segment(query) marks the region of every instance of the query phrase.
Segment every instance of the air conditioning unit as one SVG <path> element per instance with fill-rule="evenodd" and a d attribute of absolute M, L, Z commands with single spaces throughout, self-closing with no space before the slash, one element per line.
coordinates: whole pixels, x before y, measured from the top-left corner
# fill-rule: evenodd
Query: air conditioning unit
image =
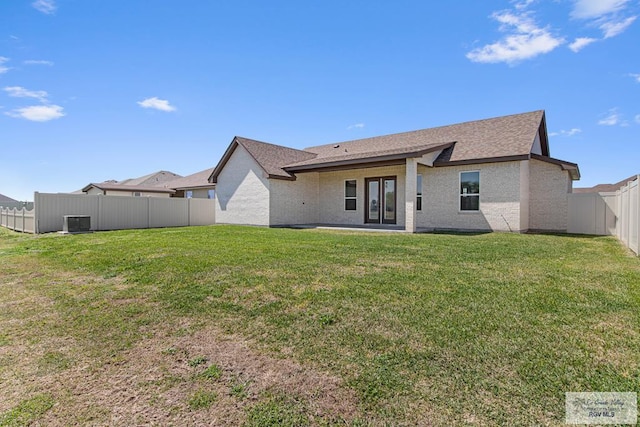
<path fill-rule="evenodd" d="M 63 233 L 77 233 L 90 232 L 91 226 L 91 217 L 86 215 L 64 215 L 63 218 Z"/>

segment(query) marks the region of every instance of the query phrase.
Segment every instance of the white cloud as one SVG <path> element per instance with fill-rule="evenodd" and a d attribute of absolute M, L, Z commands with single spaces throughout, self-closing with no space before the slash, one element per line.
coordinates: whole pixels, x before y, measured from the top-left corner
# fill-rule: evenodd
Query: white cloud
<path fill-rule="evenodd" d="M 365 124 L 363 123 L 357 123 L 352 125 L 351 125 L 347 127 L 348 130 L 355 129 L 361 129 L 365 127 Z"/>
<path fill-rule="evenodd" d="M 495 12 L 491 17 L 501 24 L 500 31 L 510 33 L 496 43 L 485 45 L 484 47 L 475 49 L 467 53 L 466 57 L 474 62 L 489 63 L 505 62 L 509 64 L 513 64 L 551 51 L 564 43 L 564 39 L 552 35 L 548 28 L 540 28 L 527 13 L 516 14 L 509 11 Z"/>
<path fill-rule="evenodd" d="M 41 105 L 39 106 L 33 106 L 16 109 L 10 112 L 4 113 L 9 116 L 16 118 L 21 118 L 32 121 L 40 122 L 44 122 L 60 118 L 64 116 L 63 107 L 56 105 Z"/>
<path fill-rule="evenodd" d="M 583 48 L 596 41 L 597 41 L 597 39 L 586 37 L 579 37 L 574 40 L 569 46 L 569 47 L 572 51 L 576 53 L 583 49 Z"/>
<path fill-rule="evenodd" d="M 635 74 L 632 73 L 628 75 L 633 78 L 639 83 L 640 83 L 640 74 Z"/>
<path fill-rule="evenodd" d="M 45 91 L 32 91 L 19 86 L 14 86 L 12 87 L 4 87 L 3 89 L 8 95 L 12 97 L 29 98 L 34 98 L 39 100 L 39 101 L 44 103 L 47 102 L 48 93 Z"/>
<path fill-rule="evenodd" d="M 573 128 L 569 130 L 562 130 L 558 132 L 554 132 L 550 133 L 550 136 L 560 136 L 571 137 L 578 134 L 582 132 L 582 130 L 578 128 Z"/>
<path fill-rule="evenodd" d="M 605 15 L 617 12 L 621 10 L 625 7 L 629 0 L 574 0 L 574 7 L 571 13 L 571 17 L 579 19 L 592 19 L 601 17 Z"/>
<path fill-rule="evenodd" d="M 618 125 L 623 126 L 627 126 L 628 124 L 626 121 L 622 120 L 622 116 L 619 113 L 617 108 L 612 108 L 614 109 L 610 109 L 606 116 L 597 122 L 599 125 L 608 126 L 614 126 Z"/>
<path fill-rule="evenodd" d="M 137 104 L 144 108 L 150 108 L 160 110 L 160 111 L 171 112 L 176 110 L 175 106 L 171 106 L 168 100 L 163 100 L 156 97 L 148 98 L 141 101 L 137 102 Z"/>
<path fill-rule="evenodd" d="M 636 123 L 640 124 L 640 114 L 636 115 L 634 119 Z"/>
<path fill-rule="evenodd" d="M 33 7 L 37 10 L 43 13 L 48 14 L 52 14 L 56 12 L 57 7 L 55 3 L 55 0 L 37 0 L 32 3 Z"/>
<path fill-rule="evenodd" d="M 4 57 L 0 56 L 0 74 L 7 73 L 5 72 L 9 71 L 9 67 L 2 65 L 9 61 L 9 58 Z"/>
<path fill-rule="evenodd" d="M 517 10 L 522 10 L 526 9 L 532 4 L 538 0 L 514 0 L 512 2 Z"/>
<path fill-rule="evenodd" d="M 637 16 L 633 16 L 625 19 L 621 21 L 611 20 L 603 22 L 600 26 L 600 28 L 603 32 L 605 39 L 613 37 L 618 35 L 626 30 L 637 18 Z"/>
<path fill-rule="evenodd" d="M 43 65 L 52 66 L 55 64 L 51 61 L 45 60 L 26 60 L 22 62 L 24 63 L 22 64 L 29 65 Z"/>

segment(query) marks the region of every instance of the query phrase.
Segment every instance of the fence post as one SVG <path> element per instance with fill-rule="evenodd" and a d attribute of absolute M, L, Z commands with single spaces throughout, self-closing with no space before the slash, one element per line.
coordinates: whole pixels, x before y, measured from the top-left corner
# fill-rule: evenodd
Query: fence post
<path fill-rule="evenodd" d="M 34 232 L 35 234 L 39 234 L 39 220 L 40 216 L 39 213 L 40 207 L 39 194 L 38 192 L 34 192 L 34 207 L 33 211 L 34 217 Z"/>
<path fill-rule="evenodd" d="M 636 177 L 636 190 L 637 200 L 636 217 L 631 219 L 631 221 L 634 221 L 636 226 L 635 227 L 637 235 L 636 238 L 637 249 L 636 254 L 640 256 L 640 173 Z"/>

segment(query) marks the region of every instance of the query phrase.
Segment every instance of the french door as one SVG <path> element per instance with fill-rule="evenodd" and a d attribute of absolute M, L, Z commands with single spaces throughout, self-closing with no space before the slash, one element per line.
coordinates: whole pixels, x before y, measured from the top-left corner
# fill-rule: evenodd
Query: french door
<path fill-rule="evenodd" d="M 365 223 L 382 224 L 396 224 L 396 176 L 391 177 L 387 177 L 365 178 L 365 197 L 367 204 L 365 211 Z"/>

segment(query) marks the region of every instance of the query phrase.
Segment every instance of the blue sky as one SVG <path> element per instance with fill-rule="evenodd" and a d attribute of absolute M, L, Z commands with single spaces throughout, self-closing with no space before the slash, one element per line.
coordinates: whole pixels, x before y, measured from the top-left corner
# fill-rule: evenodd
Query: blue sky
<path fill-rule="evenodd" d="M 0 5 L 0 193 L 22 200 L 31 200 L 33 192 L 69 192 L 92 182 L 137 177 L 162 169 L 185 175 L 214 166 L 235 135 L 298 148 L 542 109 L 546 110 L 552 157 L 579 163 L 583 177 L 576 186 L 615 182 L 640 171 L 640 2 L 636 0 L 547 0 L 431 2 L 421 1 L 306 1 L 110 0 L 4 0 Z"/>

